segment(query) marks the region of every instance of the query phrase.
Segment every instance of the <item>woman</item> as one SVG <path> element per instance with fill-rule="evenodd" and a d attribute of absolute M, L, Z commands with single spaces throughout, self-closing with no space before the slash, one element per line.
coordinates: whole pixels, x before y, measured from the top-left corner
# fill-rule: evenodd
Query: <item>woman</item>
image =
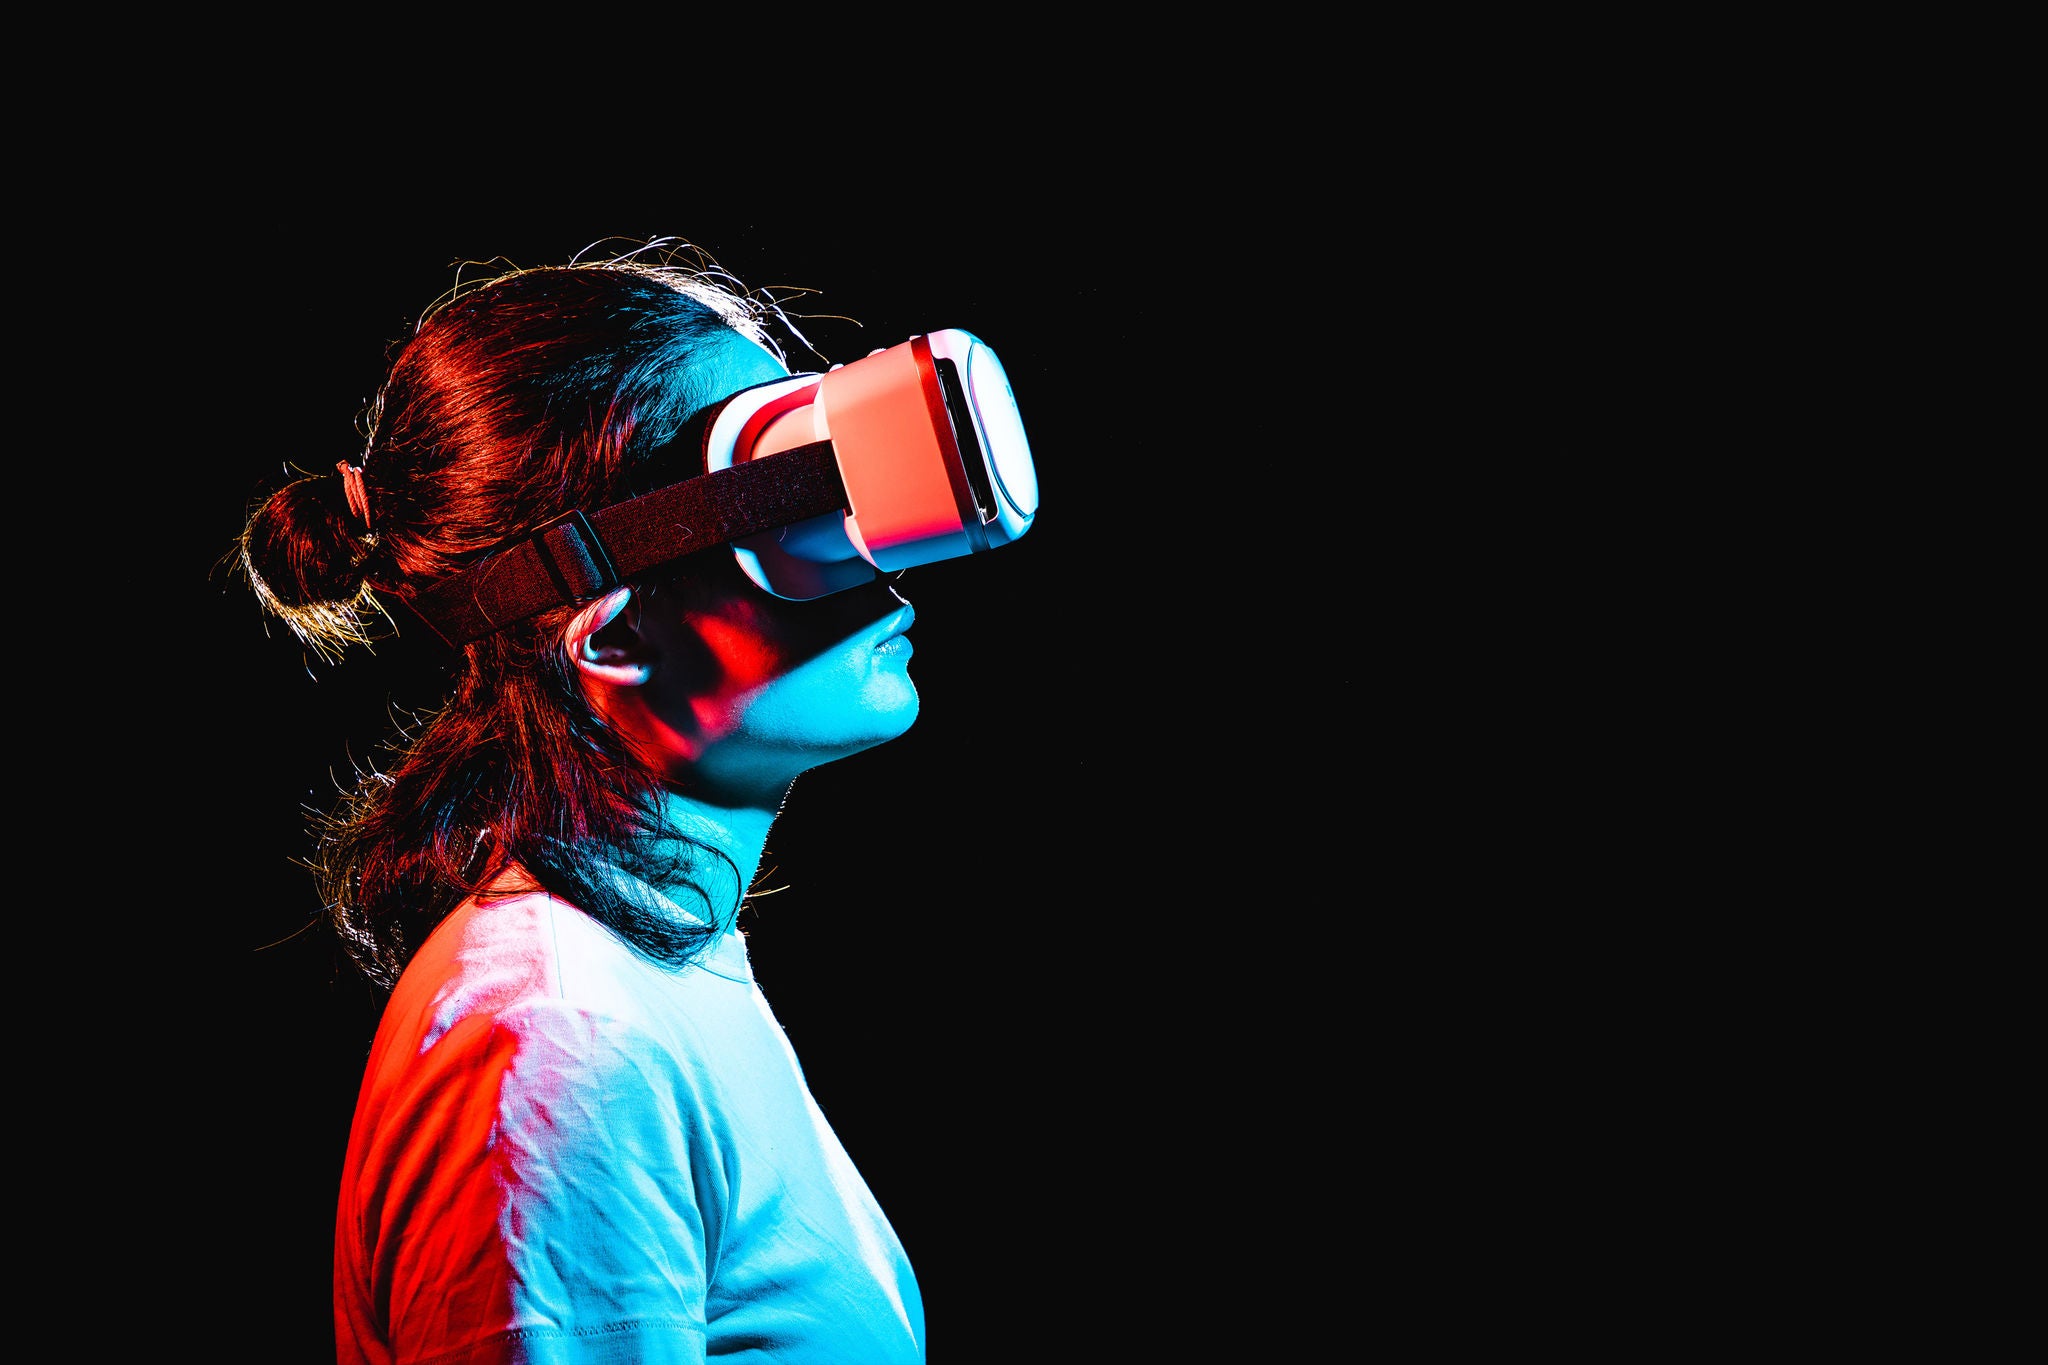
<path fill-rule="evenodd" d="M 776 595 L 728 544 L 700 549 L 505 624 L 449 616 L 486 599 L 463 585 L 572 510 L 602 509 L 701 473 L 706 425 L 729 398 L 788 376 L 776 331 L 803 340 L 771 301 L 663 241 L 660 254 L 511 272 L 443 299 L 396 352 L 369 416 L 361 458 L 277 490 L 248 519 L 239 561 L 260 601 L 323 655 L 368 642 L 389 598 L 407 603 L 462 651 L 446 705 L 318 825 L 316 872 L 332 923 L 386 1001 L 355 1111 L 336 1214 L 335 1323 L 341 1361 L 695 1362 L 710 1357 L 870 1365 L 924 1359 L 924 1309 L 904 1249 L 819 1109 L 752 973 L 738 921 L 773 822 L 800 773 L 901 735 L 917 717 L 907 604 L 881 575 L 801 601 Z"/>

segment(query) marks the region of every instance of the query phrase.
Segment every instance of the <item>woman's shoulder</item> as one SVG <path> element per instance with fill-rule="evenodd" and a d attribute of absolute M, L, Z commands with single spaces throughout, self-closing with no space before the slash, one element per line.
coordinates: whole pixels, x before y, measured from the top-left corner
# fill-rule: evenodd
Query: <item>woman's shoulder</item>
<path fill-rule="evenodd" d="M 646 1035 L 674 1047 L 679 1029 L 692 1034 L 732 1012 L 751 1017 L 751 977 L 743 943 L 736 931 L 715 944 L 699 964 L 678 970 L 651 962 L 574 905 L 540 890 L 473 897 L 449 915 L 414 955 L 387 1006 L 385 1025 L 411 1037 L 411 1048 L 431 1048 L 459 1027 L 516 1033 L 533 1029 L 612 1042 Z"/>
<path fill-rule="evenodd" d="M 683 1140 L 670 1132 L 676 1115 L 688 1115 L 694 1142 L 721 1144 L 730 1125 L 719 1106 L 718 1068 L 647 1004 L 645 994 L 616 972 L 607 986 L 588 969 L 596 957 L 631 957 L 629 950 L 605 946 L 603 931 L 565 903 L 539 893 L 466 903 L 447 919 L 407 967 L 381 1021 L 356 1106 L 365 1162 L 382 1170 L 404 1168 L 421 1142 L 433 1145 L 437 1160 L 419 1165 L 541 1162 L 540 1171 L 566 1162 L 584 1171 Z M 565 987 L 565 962 L 583 962 L 580 987 Z M 589 1115 L 592 1122 L 564 1122 L 564 1115 Z"/>

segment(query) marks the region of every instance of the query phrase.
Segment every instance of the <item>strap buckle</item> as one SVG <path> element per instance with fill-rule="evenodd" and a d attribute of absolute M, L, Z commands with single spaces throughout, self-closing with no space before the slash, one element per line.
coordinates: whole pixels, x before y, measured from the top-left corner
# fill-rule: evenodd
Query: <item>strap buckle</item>
<path fill-rule="evenodd" d="M 559 592 L 571 603 L 594 598 L 618 586 L 621 580 L 606 547 L 580 509 L 572 509 L 539 526 L 527 538 L 535 547 L 542 568 Z"/>

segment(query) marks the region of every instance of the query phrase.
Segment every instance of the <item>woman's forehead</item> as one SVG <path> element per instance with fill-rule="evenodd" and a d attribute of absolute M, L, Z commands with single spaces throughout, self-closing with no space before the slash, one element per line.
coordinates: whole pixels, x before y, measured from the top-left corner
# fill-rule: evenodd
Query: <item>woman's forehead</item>
<path fill-rule="evenodd" d="M 743 387 L 788 376 L 791 372 L 785 364 L 766 348 L 742 334 L 735 333 L 733 343 L 721 350 L 721 361 L 736 371 L 744 374 Z"/>
<path fill-rule="evenodd" d="M 739 332 L 733 332 L 725 342 L 709 350 L 701 359 L 693 379 L 692 408 L 701 409 L 716 404 L 744 389 L 785 377 L 791 372 L 774 354 Z"/>

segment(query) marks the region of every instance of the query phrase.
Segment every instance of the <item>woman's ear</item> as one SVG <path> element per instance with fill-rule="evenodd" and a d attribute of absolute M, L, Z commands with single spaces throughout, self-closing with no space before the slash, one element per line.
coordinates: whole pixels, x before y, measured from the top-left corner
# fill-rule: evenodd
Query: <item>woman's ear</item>
<path fill-rule="evenodd" d="M 565 630 L 564 645 L 572 662 L 587 678 L 617 686 L 641 686 L 651 677 L 651 652 L 637 625 L 637 611 L 630 617 L 624 612 L 632 597 L 632 589 L 621 587 L 587 605 L 572 618 Z"/>

